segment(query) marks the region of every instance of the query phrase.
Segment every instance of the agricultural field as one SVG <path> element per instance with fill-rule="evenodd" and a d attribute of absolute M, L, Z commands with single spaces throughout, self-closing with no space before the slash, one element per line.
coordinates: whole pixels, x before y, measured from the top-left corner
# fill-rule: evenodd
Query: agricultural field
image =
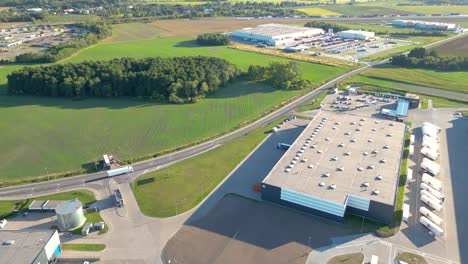
<path fill-rule="evenodd" d="M 444 6 L 416 5 L 395 5 L 391 8 L 397 9 L 401 11 L 408 12 L 414 14 L 425 14 L 429 15 L 434 14 L 444 14 L 453 13 L 468 14 L 468 5 L 462 6 Z"/>
<path fill-rule="evenodd" d="M 155 38 L 159 36 L 163 32 L 160 28 L 153 26 L 149 23 L 124 23 L 120 24 L 112 25 L 112 36 L 109 37 L 102 41 L 102 43 L 124 42 L 133 41 L 151 38 Z"/>
<path fill-rule="evenodd" d="M 306 15 L 313 16 L 338 16 L 342 14 L 335 12 L 323 8 L 315 7 L 308 7 L 306 8 L 300 8 L 295 10 L 305 13 Z"/>
<path fill-rule="evenodd" d="M 382 67 L 369 69 L 362 72 L 357 77 L 353 77 L 350 81 L 360 76 L 378 80 L 390 81 L 394 81 L 411 84 L 418 85 L 459 92 L 468 92 L 468 84 L 466 81 L 466 72 L 442 72 L 424 69 L 410 69 L 387 66 L 389 67 Z"/>
<path fill-rule="evenodd" d="M 434 48 L 433 50 L 437 51 L 440 55 L 457 56 L 468 57 L 468 35 L 465 35 L 464 37 L 448 42 Z"/>
<path fill-rule="evenodd" d="M 180 1 L 160 0 L 148 0 L 150 1 L 145 1 L 145 3 L 150 4 L 157 4 L 174 5 L 200 5 L 208 3 L 205 1 Z"/>
<path fill-rule="evenodd" d="M 325 6 L 323 8 L 334 12 L 349 16 L 373 15 L 385 15 L 398 14 L 400 15 L 405 14 L 410 14 L 410 12 L 379 6 L 354 5 L 350 6 L 351 5 L 331 5 Z"/>

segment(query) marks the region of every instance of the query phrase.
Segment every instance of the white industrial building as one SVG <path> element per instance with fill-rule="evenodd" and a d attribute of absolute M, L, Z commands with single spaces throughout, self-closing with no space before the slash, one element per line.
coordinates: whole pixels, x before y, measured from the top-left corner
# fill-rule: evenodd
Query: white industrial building
<path fill-rule="evenodd" d="M 402 27 L 406 27 L 413 28 L 421 30 L 427 30 L 446 31 L 457 31 L 460 29 L 456 24 L 450 23 L 443 23 L 426 21 L 410 20 L 393 20 L 392 23 L 393 26 Z"/>
<path fill-rule="evenodd" d="M 60 254 L 61 253 L 60 240 L 57 230 L 47 230 L 24 229 L 22 230 L 0 230 L 0 264 L 42 264 L 53 263 Z"/>
<path fill-rule="evenodd" d="M 330 113 L 319 113 L 295 141 L 262 182 L 262 199 L 333 220 L 339 222 L 343 222 L 346 214 L 353 214 L 388 224 L 392 222 L 395 202 L 399 179 L 399 175 L 404 143 L 405 124 L 391 121 L 346 114 Z"/>
<path fill-rule="evenodd" d="M 254 28 L 246 28 L 232 32 L 230 36 L 233 40 L 248 41 L 265 44 L 270 46 L 287 45 L 291 43 L 300 38 L 316 36 L 325 33 L 322 29 L 318 28 L 314 28 L 294 26 L 287 25 L 281 24 L 265 24 L 263 25 L 259 25 Z"/>
<path fill-rule="evenodd" d="M 337 37 L 343 38 L 346 39 L 354 39 L 367 40 L 375 37 L 375 32 L 366 31 L 358 30 L 348 30 L 344 31 L 341 31 L 337 33 Z"/>
<path fill-rule="evenodd" d="M 21 44 L 24 42 L 21 40 L 19 40 L 17 41 L 10 42 L 0 43 L 1 48 L 2 47 L 7 47 L 7 48 L 16 46 Z"/>

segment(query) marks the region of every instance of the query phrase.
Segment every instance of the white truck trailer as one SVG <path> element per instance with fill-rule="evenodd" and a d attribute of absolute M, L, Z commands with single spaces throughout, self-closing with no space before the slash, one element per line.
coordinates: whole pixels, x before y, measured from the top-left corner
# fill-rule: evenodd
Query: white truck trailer
<path fill-rule="evenodd" d="M 435 202 L 441 204 L 439 205 L 443 205 L 442 201 L 427 191 L 425 190 L 420 190 L 420 195 L 422 196 L 424 195 L 428 197 Z"/>
<path fill-rule="evenodd" d="M 423 127 L 429 127 L 437 131 L 438 132 L 442 131 L 440 130 L 442 129 L 438 126 L 429 122 L 424 122 L 423 125 Z"/>
<path fill-rule="evenodd" d="M 425 141 L 430 142 L 436 143 L 438 144 L 439 142 L 438 138 L 435 138 L 427 136 L 423 136 L 422 142 L 427 142 Z"/>
<path fill-rule="evenodd" d="M 445 195 L 442 193 L 433 188 L 427 184 L 423 182 L 420 185 L 421 190 L 424 190 L 428 192 L 435 197 L 443 202 L 445 199 Z"/>
<path fill-rule="evenodd" d="M 408 204 L 404 203 L 403 206 L 403 211 L 402 220 L 406 222 L 408 222 L 409 216 L 409 209 L 410 209 Z"/>
<path fill-rule="evenodd" d="M 428 209 L 426 207 L 422 206 L 419 211 L 421 214 L 422 215 L 424 216 L 438 225 L 442 225 L 444 221 L 443 220 L 442 218 L 432 212 Z"/>
<path fill-rule="evenodd" d="M 439 175 L 440 171 L 440 165 L 437 163 L 427 158 L 423 158 L 423 160 L 421 164 L 421 168 L 426 171 L 430 173 L 435 176 Z"/>
<path fill-rule="evenodd" d="M 436 152 L 439 152 L 439 144 L 435 142 L 429 141 L 423 141 L 422 143 L 422 147 L 425 147 L 430 149 Z"/>
<path fill-rule="evenodd" d="M 409 155 L 412 156 L 414 155 L 414 145 L 410 145 L 409 148 Z"/>
<path fill-rule="evenodd" d="M 436 150 L 426 147 L 422 147 L 421 150 L 421 154 L 422 154 L 427 157 L 433 160 L 437 160 L 439 158 L 439 154 Z"/>
<path fill-rule="evenodd" d="M 422 127 L 424 128 L 422 129 L 423 135 L 428 136 L 432 138 L 437 138 L 438 134 L 437 132 L 431 129 L 427 128 Z"/>
<path fill-rule="evenodd" d="M 425 173 L 424 173 L 421 178 L 422 182 L 428 185 L 438 191 L 440 191 L 441 190 L 443 186 L 441 181 Z"/>
<path fill-rule="evenodd" d="M 422 195 L 421 197 L 421 201 L 428 205 L 435 210 L 439 212 L 441 212 L 443 209 L 443 205 L 440 204 L 440 203 L 425 195 Z"/>
<path fill-rule="evenodd" d="M 420 219 L 420 223 L 426 227 L 436 235 L 438 236 L 442 236 L 444 234 L 444 230 L 440 227 L 431 221 L 427 218 L 423 216 Z"/>
<path fill-rule="evenodd" d="M 133 172 L 133 167 L 131 166 L 126 166 L 117 169 L 109 170 L 107 171 L 108 177 L 111 177 L 119 175 Z"/>
<path fill-rule="evenodd" d="M 415 135 L 410 135 L 410 145 L 414 145 L 415 141 Z"/>

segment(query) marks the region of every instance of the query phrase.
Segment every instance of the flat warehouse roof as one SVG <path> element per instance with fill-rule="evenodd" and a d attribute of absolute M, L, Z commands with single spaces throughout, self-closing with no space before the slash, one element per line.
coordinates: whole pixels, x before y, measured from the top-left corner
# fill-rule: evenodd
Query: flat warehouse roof
<path fill-rule="evenodd" d="M 53 235 L 56 230 L 44 230 L 25 229 L 21 230 L 0 230 L 0 264 L 23 263 L 32 263 L 35 258 L 37 257 Z M 15 242 L 11 245 L 3 245 L 4 242 L 10 240 Z"/>
<path fill-rule="evenodd" d="M 262 25 L 258 25 L 257 27 L 253 28 L 245 28 L 240 30 L 234 31 L 236 32 L 240 32 L 255 35 L 271 36 L 271 37 L 284 35 L 285 34 L 289 34 L 299 32 L 312 31 L 316 31 L 316 34 L 318 34 L 324 30 L 317 28 L 302 27 L 286 25 L 282 24 L 264 24 Z"/>
<path fill-rule="evenodd" d="M 402 116 L 406 116 L 408 115 L 409 101 L 401 99 L 398 102 L 396 113 L 397 115 Z"/>
<path fill-rule="evenodd" d="M 345 201 L 347 195 L 350 194 L 387 204 L 393 204 L 399 173 L 399 169 L 404 143 L 405 124 L 391 121 L 365 117 L 344 113 L 322 112 L 315 117 L 278 162 L 265 179 L 264 183 L 316 197 L 341 204 Z M 378 189 L 378 195 L 373 191 Z"/>

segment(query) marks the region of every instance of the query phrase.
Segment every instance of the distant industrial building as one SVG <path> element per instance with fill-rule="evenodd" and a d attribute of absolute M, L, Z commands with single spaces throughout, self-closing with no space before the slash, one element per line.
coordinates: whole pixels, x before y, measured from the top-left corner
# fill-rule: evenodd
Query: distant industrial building
<path fill-rule="evenodd" d="M 366 31 L 358 30 L 348 30 L 344 31 L 341 31 L 337 33 L 337 37 L 343 38 L 346 39 L 352 39 L 367 40 L 375 37 L 375 32 Z"/>
<path fill-rule="evenodd" d="M 29 211 L 48 212 L 55 212 L 55 210 L 57 207 L 58 206 L 64 202 L 63 200 L 35 200 L 30 204 L 29 208 L 28 206 Z"/>
<path fill-rule="evenodd" d="M 260 25 L 254 28 L 246 28 L 232 32 L 230 36 L 233 40 L 246 41 L 251 41 L 256 43 L 263 44 L 270 46 L 287 45 L 291 43 L 300 38 L 316 36 L 325 33 L 322 29 L 318 28 L 314 28 L 294 26 L 279 24 L 266 24 Z"/>
<path fill-rule="evenodd" d="M 10 42 L 0 43 L 0 46 L 3 47 L 8 47 L 6 48 L 13 47 L 19 45 L 23 43 L 23 41 L 19 40 L 18 41 L 14 41 Z"/>
<path fill-rule="evenodd" d="M 385 108 L 384 107 L 381 111 L 381 114 L 393 117 L 407 117 L 408 115 L 408 111 L 410 103 L 408 100 L 403 99 L 399 99 L 398 101 L 396 110 Z"/>
<path fill-rule="evenodd" d="M 346 214 L 353 214 L 388 224 L 392 222 L 399 179 L 399 174 L 404 143 L 404 132 L 406 127 L 404 123 L 365 117 L 348 114 L 327 112 L 318 114 L 309 124 L 273 168 L 262 183 L 262 199 L 269 201 L 339 222 L 343 222 Z"/>
<path fill-rule="evenodd" d="M 0 230 L 0 264 L 42 264 L 53 263 L 60 254 L 61 253 L 60 240 L 57 230 L 44 230 L 24 229 L 22 230 Z"/>
<path fill-rule="evenodd" d="M 448 23 L 431 22 L 427 21 L 407 20 L 393 20 L 392 23 L 393 26 L 402 27 L 406 27 L 413 28 L 421 30 L 426 30 L 445 31 L 457 31 L 460 29 L 456 24 Z"/>

